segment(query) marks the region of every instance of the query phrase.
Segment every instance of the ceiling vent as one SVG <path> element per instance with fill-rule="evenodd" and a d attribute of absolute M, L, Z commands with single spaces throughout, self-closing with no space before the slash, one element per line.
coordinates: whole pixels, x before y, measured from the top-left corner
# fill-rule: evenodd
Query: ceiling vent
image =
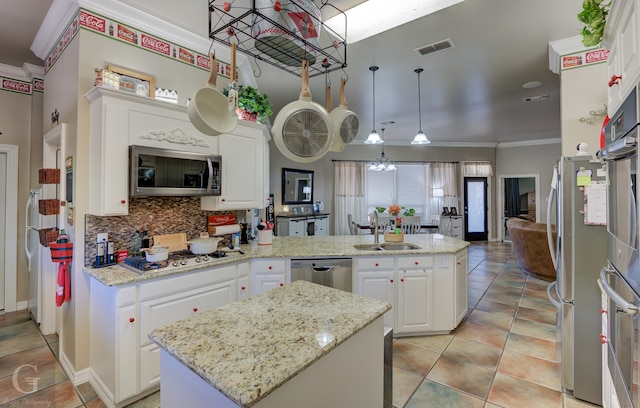
<path fill-rule="evenodd" d="M 434 43 L 420 47 L 414 50 L 419 56 L 423 56 L 431 54 L 455 47 L 455 45 L 450 38 L 445 40 Z"/>
<path fill-rule="evenodd" d="M 538 96 L 528 97 L 523 98 L 523 102 L 527 103 L 532 102 L 543 101 L 548 100 L 550 96 L 548 95 L 542 95 Z"/>

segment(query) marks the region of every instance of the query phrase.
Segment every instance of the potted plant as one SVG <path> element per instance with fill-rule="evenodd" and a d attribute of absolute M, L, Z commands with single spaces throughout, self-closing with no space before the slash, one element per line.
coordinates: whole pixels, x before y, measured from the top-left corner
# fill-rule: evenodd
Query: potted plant
<path fill-rule="evenodd" d="M 237 112 L 240 119 L 250 121 L 256 121 L 260 123 L 264 123 L 268 117 L 272 115 L 272 109 L 268 95 L 260 93 L 259 89 L 249 86 L 239 85 L 237 89 L 238 97 L 238 107 Z M 228 88 L 226 86 L 223 92 L 225 96 L 228 96 Z"/>
<path fill-rule="evenodd" d="M 599 44 L 602 38 L 611 1 L 599 0 L 585 0 L 583 3 L 583 11 L 578 14 L 578 20 L 586 25 L 585 26 L 581 33 L 583 37 L 583 45 L 588 46 L 595 46 Z"/>

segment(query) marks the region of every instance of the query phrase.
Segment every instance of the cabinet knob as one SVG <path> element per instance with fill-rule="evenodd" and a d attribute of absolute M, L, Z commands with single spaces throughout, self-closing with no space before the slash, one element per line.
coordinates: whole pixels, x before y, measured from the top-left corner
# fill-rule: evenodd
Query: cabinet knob
<path fill-rule="evenodd" d="M 129 322 L 131 323 L 135 322 L 135 318 L 131 317 L 130 319 L 129 317 Z"/>
<path fill-rule="evenodd" d="M 227 200 L 225 198 L 221 198 L 221 202 L 225 202 Z"/>
<path fill-rule="evenodd" d="M 392 279 L 390 279 L 390 283 L 394 283 L 394 280 Z"/>
<path fill-rule="evenodd" d="M 122 204 L 125 204 L 126 202 L 127 201 L 123 199 L 119 202 Z"/>
<path fill-rule="evenodd" d="M 197 312 L 198 310 L 197 306 L 196 308 L 195 306 L 193 309 L 193 312 Z"/>
<path fill-rule="evenodd" d="M 279 286 L 282 287 L 284 286 L 284 283 L 280 283 Z"/>
<path fill-rule="evenodd" d="M 604 338 L 606 338 L 606 335 L 604 333 L 600 333 L 599 336 L 601 339 Z"/>
<path fill-rule="evenodd" d="M 611 87 L 614 85 L 620 84 L 619 83 L 619 79 L 622 79 L 622 76 L 620 75 L 613 75 L 608 83 L 608 86 Z"/>
<path fill-rule="evenodd" d="M 601 308 L 600 311 L 601 315 L 602 314 L 608 313 L 607 312 L 605 309 Z"/>
<path fill-rule="evenodd" d="M 416 261 L 414 262 L 416 266 L 420 264 L 418 263 L 420 262 Z"/>
<path fill-rule="evenodd" d="M 461 265 L 461 262 L 459 261 L 456 262 L 457 265 Z"/>
<path fill-rule="evenodd" d="M 271 270 L 274 268 L 272 266 L 268 266 L 268 269 Z"/>
<path fill-rule="evenodd" d="M 379 263 L 375 263 L 375 266 L 378 267 L 379 265 Z"/>
<path fill-rule="evenodd" d="M 403 282 L 404 282 L 404 278 L 401 278 L 400 281 Z"/>
<path fill-rule="evenodd" d="M 241 290 L 243 291 L 247 288 L 245 286 L 241 286 Z"/>
<path fill-rule="evenodd" d="M 601 335 L 601 344 L 606 344 L 608 343 L 608 339 L 605 337 L 607 336 Z"/>

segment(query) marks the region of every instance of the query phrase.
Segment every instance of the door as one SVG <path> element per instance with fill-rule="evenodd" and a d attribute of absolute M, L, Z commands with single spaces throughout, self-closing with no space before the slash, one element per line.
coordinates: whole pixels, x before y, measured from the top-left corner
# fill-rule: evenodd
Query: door
<path fill-rule="evenodd" d="M 487 202 L 487 177 L 464 177 L 464 226 L 465 230 L 464 239 L 467 241 L 486 241 L 488 238 L 488 228 L 487 213 L 488 209 Z"/>

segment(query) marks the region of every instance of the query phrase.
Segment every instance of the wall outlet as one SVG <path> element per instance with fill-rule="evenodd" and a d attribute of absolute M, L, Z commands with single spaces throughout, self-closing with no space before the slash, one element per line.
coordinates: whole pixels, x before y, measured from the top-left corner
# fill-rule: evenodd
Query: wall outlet
<path fill-rule="evenodd" d="M 98 243 L 103 242 L 107 242 L 108 240 L 108 233 L 98 233 L 97 236 L 97 241 Z"/>

